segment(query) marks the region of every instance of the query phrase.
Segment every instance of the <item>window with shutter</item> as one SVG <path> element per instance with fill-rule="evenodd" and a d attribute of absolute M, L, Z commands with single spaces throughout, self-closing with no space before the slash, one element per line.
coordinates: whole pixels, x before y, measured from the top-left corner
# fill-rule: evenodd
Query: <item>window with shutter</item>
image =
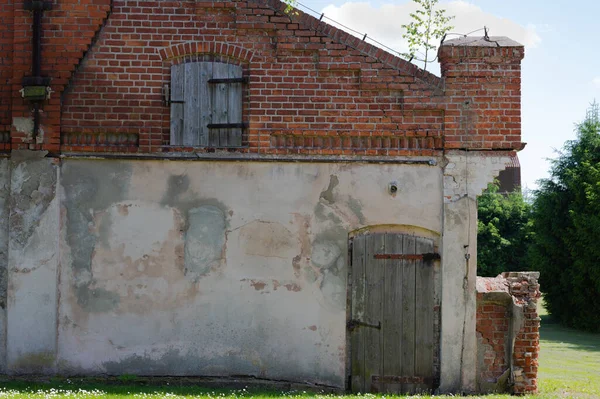
<path fill-rule="evenodd" d="M 242 94 L 243 72 L 241 66 L 218 62 L 190 62 L 171 66 L 171 108 L 170 141 L 171 145 L 175 145 L 199 147 L 238 147 L 242 145 Z"/>

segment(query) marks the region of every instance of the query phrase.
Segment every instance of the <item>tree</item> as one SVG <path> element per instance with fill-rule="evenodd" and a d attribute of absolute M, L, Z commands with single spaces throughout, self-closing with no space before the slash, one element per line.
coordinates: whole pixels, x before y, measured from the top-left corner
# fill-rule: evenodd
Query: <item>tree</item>
<path fill-rule="evenodd" d="M 577 126 L 577 138 L 566 143 L 558 158 L 552 161 L 550 178 L 542 180 L 536 195 L 533 208 L 535 241 L 532 250 L 532 263 L 541 273 L 540 281 L 549 312 L 565 325 L 585 330 L 600 331 L 600 148 L 600 123 L 598 105 L 593 103 L 584 121 Z"/>
<path fill-rule="evenodd" d="M 412 60 L 422 61 L 424 66 L 423 69 L 427 69 L 427 64 L 434 61 L 429 57 L 430 51 L 435 51 L 438 47 L 431 42 L 441 38 L 453 28 L 449 23 L 455 16 L 446 16 L 446 10 L 442 9 L 436 9 L 439 0 L 413 0 L 419 7 L 416 12 L 410 14 L 412 21 L 408 24 L 402 26 L 406 31 L 402 37 L 408 40 L 409 48 L 409 52 L 404 55 Z M 417 53 L 422 54 L 422 57 L 417 56 Z"/>
<path fill-rule="evenodd" d="M 528 258 L 528 249 L 532 239 L 531 205 L 525 201 L 520 192 L 516 192 L 505 195 L 499 193 L 497 182 L 489 185 L 487 190 L 478 198 L 478 242 L 477 248 L 478 254 L 477 259 L 478 275 L 492 277 L 506 271 L 523 271 L 529 269 Z"/>
<path fill-rule="evenodd" d="M 286 7 L 285 12 L 289 14 L 289 13 L 293 13 L 294 9 L 295 8 L 297 4 L 297 0 L 283 0 L 286 5 Z"/>

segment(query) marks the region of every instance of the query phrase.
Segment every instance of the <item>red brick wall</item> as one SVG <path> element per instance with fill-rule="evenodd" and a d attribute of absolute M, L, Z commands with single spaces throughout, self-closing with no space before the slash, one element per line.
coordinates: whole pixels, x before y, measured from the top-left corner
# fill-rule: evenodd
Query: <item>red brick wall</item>
<path fill-rule="evenodd" d="M 42 105 L 43 143 L 36 147 L 56 151 L 103 151 L 156 152 L 186 150 L 169 147 L 169 107 L 163 103 L 162 87 L 170 82 L 170 65 L 191 58 L 222 59 L 242 65 L 249 80 L 244 99 L 244 120 L 250 124 L 243 139 L 248 148 L 237 151 L 276 154 L 304 153 L 311 154 L 432 155 L 448 148 L 479 148 L 512 150 L 520 147 L 520 113 L 517 87 L 522 47 L 498 50 L 492 58 L 459 58 L 452 52 L 439 53 L 447 79 L 438 78 L 404 61 L 302 13 L 291 17 L 281 12 L 284 6 L 277 0 L 224 1 L 204 2 L 114 0 L 110 11 L 110 0 L 62 0 L 44 14 L 43 74 L 52 77 L 53 97 Z M 30 73 L 31 14 L 22 10 L 22 0 L 14 0 L 15 45 L 12 87 L 12 117 L 31 117 L 31 105 L 18 97 L 21 78 Z M 465 124 L 458 110 L 467 98 L 477 98 L 473 121 Z M 488 75 L 458 76 L 465 63 L 489 67 Z M 28 147 L 26 134 L 12 130 L 13 148 Z M 500 112 L 489 104 L 499 102 L 512 108 Z M 95 34 L 98 40 L 89 47 Z M 11 122 L 3 120 L 3 128 Z"/>
<path fill-rule="evenodd" d="M 0 21 L 3 21 L 0 25 L 0 150 L 4 150 L 9 148 L 9 137 L 11 122 L 11 98 L 12 64 L 14 51 L 13 50 L 13 33 L 14 25 L 13 0 L 4 0 L 0 5 Z"/>
<path fill-rule="evenodd" d="M 507 279 L 509 283 L 510 292 L 517 304 L 523 306 L 524 318 L 524 322 L 516 337 L 514 346 L 513 359 L 515 371 L 514 393 L 520 394 L 537 392 L 537 380 L 539 349 L 539 335 L 540 319 L 537 313 L 537 300 L 540 296 L 539 285 L 537 281 L 539 273 L 503 273 L 503 277 Z"/>
<path fill-rule="evenodd" d="M 485 381 L 497 381 L 506 372 L 509 367 L 509 360 L 506 355 L 509 334 L 510 314 L 506 305 L 497 304 L 492 301 L 487 301 L 483 298 L 483 294 L 479 294 L 478 298 L 476 316 L 476 330 L 479 336 L 484 349 L 483 361 L 484 367 L 480 372 L 480 377 Z"/>
<path fill-rule="evenodd" d="M 524 47 L 472 47 L 458 45 L 452 46 L 443 46 L 439 51 L 442 73 L 445 78 L 445 93 L 447 97 L 445 127 L 445 148 L 468 149 L 522 149 L 520 130 L 521 126 L 521 61 L 524 56 Z M 488 42 L 481 40 L 485 46 Z"/>
<path fill-rule="evenodd" d="M 485 392 L 509 389 L 515 394 L 536 393 L 539 349 L 539 330 L 540 320 L 537 313 L 537 300 L 540 295 L 538 280 L 539 273 L 531 272 L 517 272 L 513 273 L 505 273 L 495 278 L 477 278 L 477 303 L 476 328 L 478 339 L 478 348 L 479 366 L 477 371 L 479 390 Z"/>
<path fill-rule="evenodd" d="M 43 132 L 43 144 L 31 146 L 26 133 L 11 129 L 12 148 L 21 148 L 44 149 L 52 151 L 60 151 L 61 94 L 91 43 L 97 31 L 110 11 L 110 0 L 65 0 L 50 2 L 53 6 L 52 10 L 44 12 L 42 20 L 42 75 L 51 78 L 51 87 L 53 91 L 51 98 L 43 103 L 41 120 Z M 32 108 L 29 102 L 21 98 L 19 91 L 22 87 L 22 78 L 32 74 L 32 12 L 23 9 L 23 0 L 14 0 L 13 20 L 14 24 L 12 76 L 11 84 L 12 100 L 11 118 L 18 117 L 31 118 Z"/>

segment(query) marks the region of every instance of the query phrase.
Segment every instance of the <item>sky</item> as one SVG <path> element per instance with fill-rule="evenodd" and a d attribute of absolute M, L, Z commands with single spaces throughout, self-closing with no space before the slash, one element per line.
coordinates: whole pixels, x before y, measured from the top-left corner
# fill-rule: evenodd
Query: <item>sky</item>
<path fill-rule="evenodd" d="M 564 0 L 441 0 L 438 6 L 456 17 L 452 22 L 453 32 L 465 34 L 487 26 L 490 36 L 506 36 L 525 45 L 525 58 L 522 64 L 522 140 L 528 144 L 519 154 L 522 172 L 522 185 L 525 190 L 534 190 L 538 179 L 547 178 L 550 166 L 549 159 L 554 158 L 567 140 L 576 139 L 575 124 L 581 122 L 589 105 L 596 99 L 600 100 L 600 55 L 597 35 L 595 30 L 600 9 L 600 0 L 578 0 L 569 2 Z M 305 6 L 351 28 L 363 33 L 386 45 L 401 52 L 407 49 L 401 25 L 410 22 L 409 13 L 417 9 L 412 0 L 362 1 L 326 0 L 299 0 L 299 9 L 306 12 Z M 439 76 L 439 67 L 435 64 L 427 69 Z M 472 35 L 482 35 L 478 32 Z"/>

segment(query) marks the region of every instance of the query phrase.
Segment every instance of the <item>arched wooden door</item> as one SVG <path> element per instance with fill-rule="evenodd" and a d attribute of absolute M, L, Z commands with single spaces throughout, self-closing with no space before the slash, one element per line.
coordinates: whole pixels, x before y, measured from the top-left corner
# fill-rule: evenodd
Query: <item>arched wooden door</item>
<path fill-rule="evenodd" d="M 348 323 L 351 362 L 350 383 L 352 392 L 412 393 L 432 390 L 434 378 L 434 286 L 433 263 L 440 256 L 434 253 L 434 244 L 432 239 L 397 233 L 371 233 L 357 236 L 351 239 L 350 313 Z"/>

